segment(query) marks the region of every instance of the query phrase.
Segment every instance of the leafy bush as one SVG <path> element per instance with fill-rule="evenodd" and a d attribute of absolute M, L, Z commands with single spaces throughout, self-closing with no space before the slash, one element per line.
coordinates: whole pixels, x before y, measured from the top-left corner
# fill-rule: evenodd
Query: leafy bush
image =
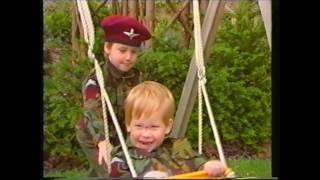
<path fill-rule="evenodd" d="M 50 47 L 65 47 L 70 48 L 71 42 L 71 31 L 72 27 L 71 12 L 71 1 L 61 1 L 48 5 L 44 10 L 44 36 L 45 46 Z M 95 29 L 95 41 L 94 52 L 97 58 L 99 59 L 103 57 L 103 38 L 104 34 L 102 30 L 99 25 L 102 18 L 109 15 L 111 11 L 109 6 L 105 6 L 101 7 L 98 11 L 96 11 L 101 2 L 95 1 L 88 1 L 88 5 L 92 11 L 91 12 L 93 22 Z M 84 41 L 83 39 L 78 41 Z"/>
<path fill-rule="evenodd" d="M 163 51 L 161 52 L 170 51 L 178 51 L 179 49 L 179 41 L 180 43 L 179 37 L 179 33 L 182 32 L 182 28 L 176 24 L 177 23 L 171 25 L 169 29 L 167 29 L 169 19 L 163 18 L 159 19 L 158 19 L 155 24 L 155 29 L 153 35 L 154 42 L 153 46 L 153 50 L 156 51 Z"/>
<path fill-rule="evenodd" d="M 59 58 L 56 64 L 44 64 L 44 92 L 43 96 L 44 100 L 44 150 L 47 155 L 58 155 L 62 156 L 66 155 L 71 156 L 75 156 L 84 162 L 86 162 L 84 155 L 75 137 L 75 131 L 74 126 L 76 122 L 82 114 L 81 105 L 82 102 L 81 91 L 82 82 L 93 66 L 88 59 L 73 59 L 71 55 L 71 10 L 70 12 L 71 2 L 58 1 L 51 4 L 44 9 L 44 46 L 49 49 L 59 49 Z M 94 51 L 98 60 L 103 60 L 103 31 L 99 28 L 95 28 L 96 31 L 95 36 L 96 37 Z M 97 27 L 102 17 L 109 14 L 109 10 L 107 6 L 103 6 L 93 17 L 94 26 Z M 90 1 L 89 5 L 94 11 L 100 3 L 96 1 Z"/>
<path fill-rule="evenodd" d="M 223 144 L 230 144 L 258 150 L 260 146 L 270 140 L 271 136 L 271 68 L 270 51 L 267 42 L 264 26 L 256 4 L 252 2 L 242 2 L 236 10 L 234 14 L 230 13 L 226 13 L 218 31 L 214 48 L 207 65 L 207 79 L 208 81 L 206 85 L 215 118 Z M 205 125 L 204 136 L 213 137 L 212 130 L 206 131 L 206 127 L 210 127 L 209 122 Z M 195 130 L 188 132 L 187 136 L 196 141 Z M 192 119 L 190 123 L 191 128 L 197 128 L 197 121 Z M 205 139 L 209 144 L 212 138 Z M 207 115 L 204 116 L 208 119 Z"/>
<path fill-rule="evenodd" d="M 75 123 L 80 117 L 82 113 L 81 108 L 82 97 L 81 96 L 81 87 L 84 76 L 89 73 L 90 65 L 88 60 L 72 60 L 71 55 L 64 54 L 63 58 L 61 58 L 59 62 L 54 64 L 46 64 L 44 68 L 45 72 L 51 72 L 48 74 L 44 75 L 44 141 L 44 150 L 51 155 L 77 155 L 80 150 L 75 138 L 75 131 L 74 127 Z"/>
<path fill-rule="evenodd" d="M 71 44 L 71 13 L 70 9 L 71 1 L 69 2 L 62 2 L 51 5 L 44 10 L 44 38 L 45 42 L 49 42 L 53 41 L 56 42 L 60 42 L 60 44 L 66 43 Z"/>
<path fill-rule="evenodd" d="M 144 78 L 146 80 L 153 80 L 162 83 L 168 87 L 173 93 L 175 97 L 176 101 L 178 101 L 180 97 L 183 86 L 188 69 L 190 59 L 192 51 L 188 50 L 183 50 L 178 53 L 172 51 L 160 52 L 161 51 L 153 52 L 147 52 L 142 55 L 139 59 L 137 64 L 137 68 L 143 72 Z"/>

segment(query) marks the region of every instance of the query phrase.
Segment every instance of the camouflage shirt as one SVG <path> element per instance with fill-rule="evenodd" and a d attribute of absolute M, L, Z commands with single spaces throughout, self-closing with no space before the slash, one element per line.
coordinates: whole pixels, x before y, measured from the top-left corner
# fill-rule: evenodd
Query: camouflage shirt
<path fill-rule="evenodd" d="M 93 144 L 97 145 L 98 142 L 105 139 L 104 134 L 104 124 L 103 119 L 101 102 L 100 89 L 95 73 L 91 73 L 86 79 L 83 83 L 82 91 L 83 99 L 83 118 L 76 124 L 76 128 L 85 130 L 89 133 L 92 138 Z M 122 72 L 117 69 L 107 60 L 107 62 L 102 69 L 104 77 L 106 91 L 112 104 L 113 108 L 123 132 L 124 132 L 124 115 L 123 104 L 126 97 L 130 89 L 136 85 L 140 82 L 140 72 L 134 68 L 127 72 Z M 107 115 L 109 128 L 110 140 L 113 145 L 118 145 L 119 142 L 116 131 L 111 118 L 109 112 Z"/>
<path fill-rule="evenodd" d="M 204 164 L 207 160 L 204 156 L 197 153 L 192 149 L 190 144 L 186 138 L 176 139 L 168 138 L 164 140 L 161 146 L 150 152 L 147 152 L 143 150 L 133 147 L 129 140 L 127 138 L 127 144 L 129 153 L 133 163 L 133 165 L 137 173 L 138 177 L 143 177 L 147 173 L 151 171 L 157 171 L 166 172 L 169 176 L 196 171 L 202 169 Z M 113 149 L 112 156 L 113 158 L 112 161 L 110 177 L 118 177 L 125 178 L 132 177 L 123 152 L 121 146 L 118 146 Z"/>

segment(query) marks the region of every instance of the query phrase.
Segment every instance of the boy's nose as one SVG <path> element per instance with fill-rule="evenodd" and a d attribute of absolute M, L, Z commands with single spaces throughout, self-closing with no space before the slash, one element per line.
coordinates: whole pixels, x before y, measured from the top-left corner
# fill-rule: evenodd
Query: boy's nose
<path fill-rule="evenodd" d="M 126 54 L 126 60 L 127 62 L 131 62 L 132 60 L 133 54 L 129 52 Z"/>
<path fill-rule="evenodd" d="M 151 132 L 149 128 L 144 128 L 143 133 L 142 131 L 142 136 L 144 137 L 148 137 L 147 138 L 151 136 Z"/>

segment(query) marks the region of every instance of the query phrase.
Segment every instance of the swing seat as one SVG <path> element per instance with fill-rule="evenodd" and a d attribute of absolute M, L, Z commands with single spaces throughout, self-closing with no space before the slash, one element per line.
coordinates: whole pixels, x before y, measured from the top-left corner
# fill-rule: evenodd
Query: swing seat
<path fill-rule="evenodd" d="M 234 178 L 234 172 L 229 168 L 228 167 L 225 171 L 224 175 L 226 176 L 222 177 L 214 177 L 208 176 L 208 175 L 204 170 L 188 173 L 172 176 L 168 177 L 168 179 L 230 179 Z"/>

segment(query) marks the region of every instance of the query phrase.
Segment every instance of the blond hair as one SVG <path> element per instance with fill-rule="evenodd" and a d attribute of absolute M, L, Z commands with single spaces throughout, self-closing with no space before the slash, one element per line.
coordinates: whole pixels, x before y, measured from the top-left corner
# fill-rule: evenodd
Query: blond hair
<path fill-rule="evenodd" d="M 149 117 L 155 112 L 161 110 L 163 111 L 163 121 L 166 126 L 169 125 L 170 119 L 173 119 L 175 108 L 175 102 L 172 94 L 169 89 L 165 86 L 157 82 L 151 81 L 146 81 L 134 87 L 129 93 L 125 101 L 124 107 L 125 113 L 125 123 L 127 126 L 130 125 L 132 119 L 138 119 L 143 116 L 144 117 Z"/>

